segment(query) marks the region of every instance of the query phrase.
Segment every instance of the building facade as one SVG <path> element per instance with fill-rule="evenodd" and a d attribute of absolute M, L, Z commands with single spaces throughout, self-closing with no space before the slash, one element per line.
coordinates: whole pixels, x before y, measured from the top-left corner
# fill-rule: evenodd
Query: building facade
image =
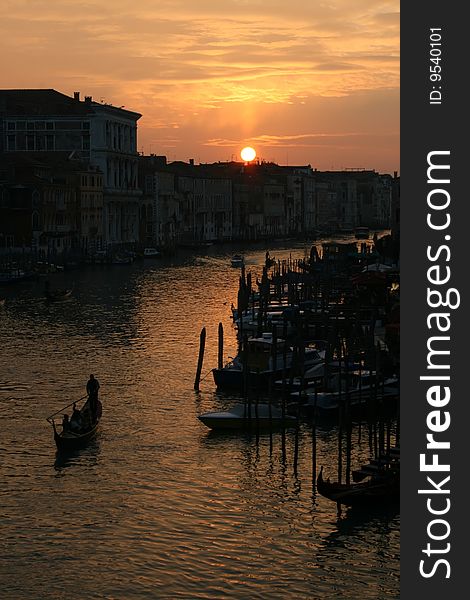
<path fill-rule="evenodd" d="M 0 90 L 0 154 L 15 152 L 63 152 L 74 153 L 89 164 L 101 171 L 103 179 L 103 244 L 108 247 L 135 244 L 139 239 L 139 224 L 141 191 L 138 186 L 137 122 L 141 114 L 106 104 L 94 102 L 89 95 L 82 102 L 79 91 L 70 97 L 51 89 L 37 90 Z"/>

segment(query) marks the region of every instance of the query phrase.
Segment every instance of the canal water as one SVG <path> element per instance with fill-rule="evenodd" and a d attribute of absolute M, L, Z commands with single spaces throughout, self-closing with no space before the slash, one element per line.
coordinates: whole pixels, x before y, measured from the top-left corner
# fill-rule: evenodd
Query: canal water
<path fill-rule="evenodd" d="M 236 399 L 216 394 L 209 370 L 217 364 L 217 327 L 220 320 L 225 327 L 225 356 L 235 356 L 236 340 L 230 317 L 230 303 L 236 301 L 239 270 L 230 267 L 230 255 L 241 248 L 211 247 L 202 254 L 180 254 L 177 258 L 106 267 L 90 267 L 50 276 L 52 287 L 74 284 L 73 299 L 52 305 L 43 301 L 43 280 L 0 290 L 7 299 L 0 311 L 0 520 L 0 581 L 2 598 L 159 599 L 382 599 L 399 597 L 399 518 L 397 510 L 345 510 L 338 516 L 335 505 L 313 491 L 312 436 L 308 422 L 300 428 L 297 463 L 295 433 L 213 435 L 196 419 L 200 412 L 228 407 Z M 89 373 L 94 373 L 101 383 L 101 398 L 104 406 L 101 433 L 87 448 L 65 459 L 56 457 L 51 428 L 44 418 L 68 403 L 83 396 Z M 337 464 L 337 430 L 331 425 L 318 430 L 317 464 L 335 479 Z M 200 329 L 207 327 L 207 343 L 200 394 L 193 392 Z M 354 467 L 371 457 L 366 433 L 353 430 Z M 248 269 L 261 270 L 265 248 L 244 249 Z M 304 254 L 301 245 L 291 248 L 280 246 L 270 253 L 279 258 Z"/>

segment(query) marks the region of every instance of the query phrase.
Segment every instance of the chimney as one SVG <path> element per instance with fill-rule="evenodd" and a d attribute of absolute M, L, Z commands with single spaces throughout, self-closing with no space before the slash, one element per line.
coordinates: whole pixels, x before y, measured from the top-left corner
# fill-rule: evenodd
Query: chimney
<path fill-rule="evenodd" d="M 74 94 L 74 100 L 76 101 L 80 101 L 80 93 L 79 91 L 75 91 Z"/>
<path fill-rule="evenodd" d="M 85 96 L 85 104 L 91 104 L 92 100 L 92 96 Z"/>
<path fill-rule="evenodd" d="M 192 158 L 190 159 L 189 160 L 189 164 L 193 166 L 194 166 L 194 159 Z"/>

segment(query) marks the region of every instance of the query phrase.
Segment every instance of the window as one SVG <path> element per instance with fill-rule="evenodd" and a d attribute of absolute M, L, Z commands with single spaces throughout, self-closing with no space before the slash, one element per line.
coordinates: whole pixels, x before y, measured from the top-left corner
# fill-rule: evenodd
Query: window
<path fill-rule="evenodd" d="M 90 123 L 88 122 L 82 122 L 82 129 L 87 130 L 91 129 L 90 128 Z"/>
<path fill-rule="evenodd" d="M 7 150 L 10 151 L 16 151 L 16 135 L 12 134 L 14 135 L 8 135 L 7 138 Z"/>
<path fill-rule="evenodd" d="M 37 212 L 33 212 L 32 217 L 32 228 L 34 231 L 38 231 L 40 229 L 39 226 L 39 215 Z"/>
<path fill-rule="evenodd" d="M 47 135 L 46 138 L 46 150 L 51 151 L 55 150 L 54 149 L 54 136 L 52 135 Z"/>
<path fill-rule="evenodd" d="M 34 128 L 34 122 L 27 122 L 27 129 L 29 130 L 33 130 Z"/>
<path fill-rule="evenodd" d="M 54 129 L 54 122 L 46 122 L 46 128 L 47 130 L 51 130 Z"/>
<path fill-rule="evenodd" d="M 16 128 L 16 124 L 17 123 L 9 121 L 7 126 L 8 130 L 15 130 Z"/>
<path fill-rule="evenodd" d="M 26 150 L 29 151 L 34 151 L 35 149 L 35 136 L 33 135 L 27 135 L 26 138 Z"/>
<path fill-rule="evenodd" d="M 81 129 L 81 122 L 79 121 L 56 121 L 55 124 L 55 129 L 68 130 L 77 129 Z"/>
<path fill-rule="evenodd" d="M 46 149 L 45 145 L 46 146 L 45 136 L 43 135 L 37 135 L 36 138 L 36 150 L 40 151 L 44 151 Z"/>

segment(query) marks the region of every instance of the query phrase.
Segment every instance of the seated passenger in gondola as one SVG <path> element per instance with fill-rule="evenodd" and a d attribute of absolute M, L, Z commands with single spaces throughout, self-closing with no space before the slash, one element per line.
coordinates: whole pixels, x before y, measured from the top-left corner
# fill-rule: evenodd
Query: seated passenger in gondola
<path fill-rule="evenodd" d="M 72 416 L 70 420 L 70 429 L 75 432 L 77 432 L 81 430 L 83 425 L 82 421 L 82 417 L 80 411 L 76 408 L 76 404 L 74 402 L 73 408 L 73 412 Z"/>

